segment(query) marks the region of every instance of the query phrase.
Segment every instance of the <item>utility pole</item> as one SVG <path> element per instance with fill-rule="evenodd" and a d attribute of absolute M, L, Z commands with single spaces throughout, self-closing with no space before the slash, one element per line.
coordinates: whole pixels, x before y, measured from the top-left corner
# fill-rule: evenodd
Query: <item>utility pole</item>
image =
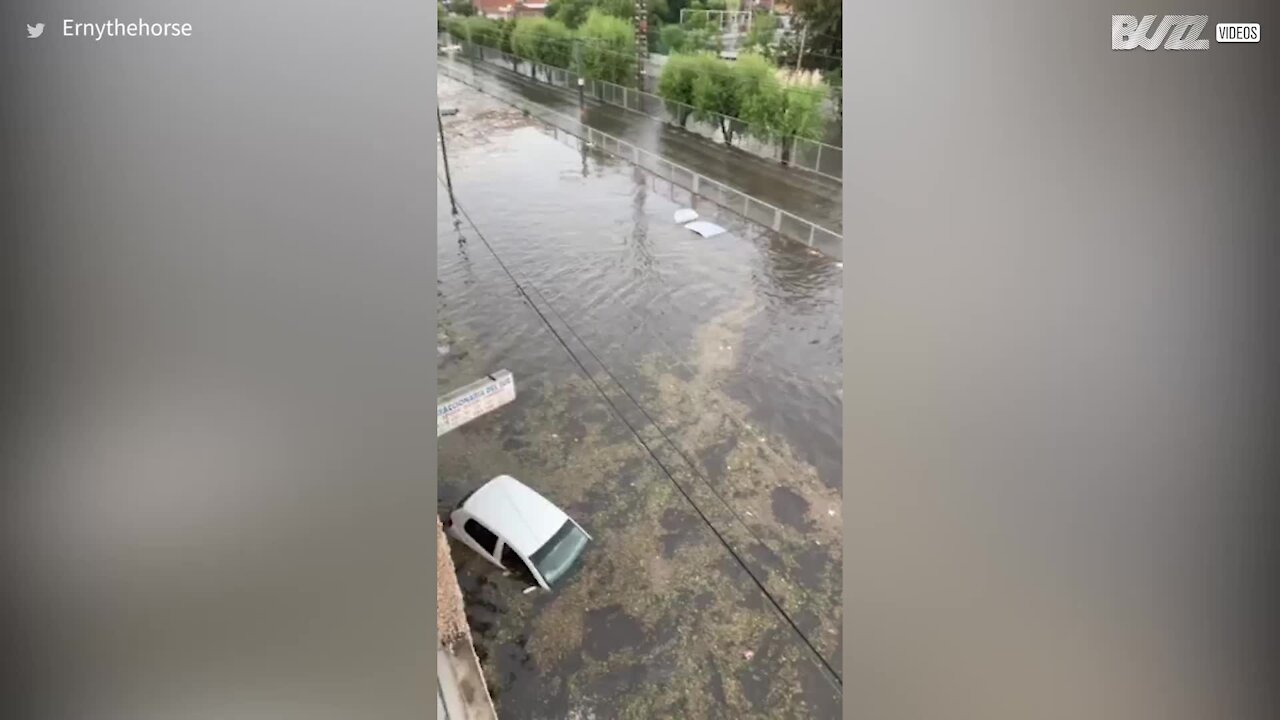
<path fill-rule="evenodd" d="M 800 42 L 796 60 L 796 65 L 795 69 L 798 74 L 801 67 L 801 59 L 803 54 L 805 41 L 807 32 L 807 27 L 802 26 Z"/>
<path fill-rule="evenodd" d="M 446 176 L 446 182 L 452 210 L 452 214 L 457 215 L 457 209 L 452 187 L 450 170 L 447 157 L 447 152 L 443 128 L 442 117 L 438 106 L 437 108 L 437 116 L 442 158 Z"/>
<path fill-rule="evenodd" d="M 575 38 L 573 48 L 575 65 L 577 77 L 577 83 L 580 112 L 585 108 L 584 95 L 584 83 L 581 48 L 581 38 Z"/>
<path fill-rule="evenodd" d="M 648 56 L 647 38 L 648 20 L 648 0 L 635 0 L 635 6 L 633 22 L 635 28 L 637 71 L 637 86 L 640 91 L 646 91 L 645 84 L 645 68 Z"/>

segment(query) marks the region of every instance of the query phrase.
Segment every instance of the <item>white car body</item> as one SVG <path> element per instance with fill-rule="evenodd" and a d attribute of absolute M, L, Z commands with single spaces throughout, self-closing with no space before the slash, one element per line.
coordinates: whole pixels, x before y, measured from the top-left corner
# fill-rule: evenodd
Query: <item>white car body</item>
<path fill-rule="evenodd" d="M 492 479 L 466 497 L 450 515 L 446 524 L 448 534 L 469 547 L 496 566 L 519 573 L 526 571 L 541 588 L 547 589 L 577 561 L 591 536 L 563 511 L 531 488 L 510 476 L 502 475 Z"/>

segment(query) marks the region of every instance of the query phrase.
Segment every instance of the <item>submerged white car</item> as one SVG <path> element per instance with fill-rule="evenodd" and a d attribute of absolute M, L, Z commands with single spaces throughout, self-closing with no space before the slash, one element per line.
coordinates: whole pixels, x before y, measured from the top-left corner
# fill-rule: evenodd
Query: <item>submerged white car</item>
<path fill-rule="evenodd" d="M 513 477 L 502 475 L 492 479 L 468 495 L 450 515 L 445 524 L 447 533 L 477 552 L 493 564 L 508 570 L 527 581 L 548 590 L 573 567 L 591 538 L 574 520 L 547 499 Z"/>

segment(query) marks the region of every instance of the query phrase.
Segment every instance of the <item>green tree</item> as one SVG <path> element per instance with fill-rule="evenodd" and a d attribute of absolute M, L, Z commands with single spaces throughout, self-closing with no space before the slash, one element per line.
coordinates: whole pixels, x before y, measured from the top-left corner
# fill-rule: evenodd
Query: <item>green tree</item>
<path fill-rule="evenodd" d="M 488 47 L 498 48 L 500 42 L 500 28 L 497 21 L 481 16 L 466 17 L 464 25 L 464 33 L 470 33 L 463 38 L 469 38 L 470 42 Z"/>
<path fill-rule="evenodd" d="M 823 106 L 829 90 L 818 72 L 802 70 L 798 72 L 780 71 L 779 76 L 782 93 L 780 111 L 774 121 L 773 127 L 781 146 L 781 162 L 787 165 L 790 161 L 795 139 L 799 138 L 813 140 L 821 139 L 825 123 Z"/>
<path fill-rule="evenodd" d="M 706 29 L 709 24 L 709 17 L 705 3 L 696 0 L 690 4 L 688 8 L 691 12 L 687 14 L 685 25 L 691 30 Z"/>
<path fill-rule="evenodd" d="M 725 145 L 732 146 L 733 139 L 739 128 L 736 119 L 740 112 L 741 104 L 740 84 L 736 75 L 728 63 L 708 53 L 697 54 L 697 74 L 693 82 L 694 118 L 716 124 L 720 128 Z"/>
<path fill-rule="evenodd" d="M 545 13 L 548 18 L 558 20 L 571 29 L 576 29 L 584 22 L 590 10 L 597 5 L 596 0 L 552 0 L 547 6 Z"/>
<path fill-rule="evenodd" d="M 829 70 L 840 67 L 842 55 L 842 9 L 840 0 L 793 0 L 792 7 L 796 17 L 806 33 L 805 52 L 801 61 L 803 67 L 816 67 Z"/>
<path fill-rule="evenodd" d="M 666 50 L 666 54 L 671 54 L 683 52 L 685 51 L 688 33 L 679 25 L 667 25 L 662 27 L 659 33 L 660 43 L 660 47 Z"/>
<path fill-rule="evenodd" d="M 499 48 L 502 52 L 507 54 L 512 64 L 513 72 L 518 70 L 518 58 L 512 40 L 513 35 L 516 25 L 515 20 L 505 20 L 500 22 L 499 37 Z"/>
<path fill-rule="evenodd" d="M 732 70 L 738 93 L 738 117 L 746 124 L 745 131 L 754 137 L 766 141 L 774 140 L 775 126 L 784 106 L 784 96 L 776 67 L 765 58 L 756 54 L 748 53 L 739 56 L 732 66 Z"/>
<path fill-rule="evenodd" d="M 445 29 L 455 40 L 464 41 L 467 37 L 466 17 L 451 15 L 445 19 Z"/>
<path fill-rule="evenodd" d="M 449 4 L 449 10 L 454 14 L 464 17 L 470 17 L 476 15 L 476 10 L 472 0 L 452 0 Z"/>
<path fill-rule="evenodd" d="M 659 96 L 663 98 L 670 113 L 680 127 L 684 127 L 693 110 L 694 98 L 693 86 L 699 70 L 700 60 L 696 55 L 684 54 L 677 54 L 670 57 L 663 67 L 659 80 L 657 89 Z"/>
<path fill-rule="evenodd" d="M 572 33 L 562 23 L 542 17 L 518 19 L 512 35 L 512 45 L 517 56 L 548 66 L 546 78 L 550 79 L 550 68 L 569 68 L 573 57 L 572 42 Z"/>
<path fill-rule="evenodd" d="M 770 13 L 758 13 L 753 16 L 751 29 L 744 40 L 742 47 L 745 51 L 761 54 L 769 58 L 773 58 L 775 36 L 778 28 L 778 17 Z"/>
<path fill-rule="evenodd" d="M 581 42 L 581 59 L 585 76 L 618 84 L 631 84 L 634 77 L 636 54 L 634 32 L 630 22 L 617 17 L 609 16 L 598 10 L 592 10 L 587 19 L 578 32 Z"/>
<path fill-rule="evenodd" d="M 605 14 L 623 19 L 630 20 L 634 17 L 634 11 L 635 9 L 634 0 L 598 0 L 594 3 L 598 9 Z"/>

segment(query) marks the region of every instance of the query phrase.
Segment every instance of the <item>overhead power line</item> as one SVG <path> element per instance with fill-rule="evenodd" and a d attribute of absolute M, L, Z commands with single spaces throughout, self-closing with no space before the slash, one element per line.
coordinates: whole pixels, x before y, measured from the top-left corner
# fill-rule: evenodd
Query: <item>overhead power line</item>
<path fill-rule="evenodd" d="M 547 300 L 537 288 L 530 283 L 521 282 L 506 264 L 463 206 L 458 204 L 459 212 L 550 333 L 612 410 L 615 415 L 627 428 L 694 512 L 745 573 L 825 670 L 828 678 L 838 689 L 842 691 L 842 677 L 819 650 L 744 559 L 675 477 L 672 472 L 612 399 L 529 294 L 526 285 L 541 298 L 543 304 L 554 314 L 577 341 L 640 411 L 664 439 L 690 467 L 693 475 L 699 478 L 741 523 L 741 518 L 696 468 L 688 458 L 608 369 L 600 359 Z M 756 539 L 761 545 L 768 546 Z"/>

